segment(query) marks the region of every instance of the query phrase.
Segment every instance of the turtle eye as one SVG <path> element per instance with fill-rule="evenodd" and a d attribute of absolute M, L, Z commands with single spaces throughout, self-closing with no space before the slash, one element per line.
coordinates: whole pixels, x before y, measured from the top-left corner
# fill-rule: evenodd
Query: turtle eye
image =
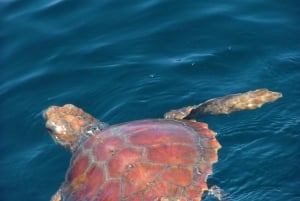
<path fill-rule="evenodd" d="M 98 125 L 91 125 L 87 127 L 87 132 L 86 130 L 87 134 L 92 135 L 93 135 L 98 131 L 100 130 Z"/>
<path fill-rule="evenodd" d="M 96 126 L 94 126 L 90 129 L 94 131 L 98 130 L 100 129 Z"/>
<path fill-rule="evenodd" d="M 89 130 L 93 132 L 95 132 L 99 130 L 100 130 L 98 126 L 94 125 L 90 127 Z"/>

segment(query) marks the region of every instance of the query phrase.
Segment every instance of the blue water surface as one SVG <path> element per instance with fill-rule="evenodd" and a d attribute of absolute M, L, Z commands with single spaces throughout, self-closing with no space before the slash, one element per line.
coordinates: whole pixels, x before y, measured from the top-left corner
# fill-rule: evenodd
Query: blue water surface
<path fill-rule="evenodd" d="M 278 1 L 264 0 L 199 1 L 153 0 L 144 1 L 54 0 L 5 0 L 0 2 L 0 115 L 0 201 L 47 201 L 59 187 L 67 170 L 71 154 L 53 142 L 46 131 L 41 113 L 49 106 L 70 103 L 76 104 L 105 122 L 112 124 L 146 118 L 159 118 L 166 111 L 188 105 L 193 105 L 214 97 L 260 88 L 283 92 L 284 97 L 255 111 L 247 111 L 221 116 L 207 116 L 197 119 L 209 123 L 210 128 L 216 131 L 222 148 L 219 152 L 219 162 L 214 165 L 214 174 L 209 177 L 208 185 L 219 185 L 232 200 L 247 201 L 300 201 L 300 132 L 300 6 L 297 0 Z M 217 200 L 204 194 L 203 201 Z"/>

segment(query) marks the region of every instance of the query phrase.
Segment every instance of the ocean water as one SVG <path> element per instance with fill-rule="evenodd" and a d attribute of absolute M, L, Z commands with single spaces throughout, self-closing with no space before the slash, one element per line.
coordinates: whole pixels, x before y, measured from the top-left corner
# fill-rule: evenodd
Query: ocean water
<path fill-rule="evenodd" d="M 42 113 L 48 106 L 72 103 L 81 107 L 103 121 L 112 124 L 146 118 L 159 118 L 168 110 L 199 103 L 210 98 L 260 88 L 283 92 L 283 98 L 254 111 L 247 111 L 221 116 L 205 116 L 197 120 L 209 123 L 210 128 L 216 131 L 222 148 L 219 152 L 219 162 L 214 165 L 214 174 L 209 177 L 208 185 L 219 185 L 233 201 L 288 201 L 300 201 L 300 67 L 300 6 L 297 0 L 277 1 L 266 0 L 240 1 L 175 1 L 164 1 L 150 0 L 146 1 L 50 0 L 5 0 L 0 2 L 0 140 L 0 201 L 47 201 L 57 189 L 64 178 L 71 154 L 52 141 L 45 128 Z M 203 201 L 211 201 L 216 199 L 204 194 Z"/>

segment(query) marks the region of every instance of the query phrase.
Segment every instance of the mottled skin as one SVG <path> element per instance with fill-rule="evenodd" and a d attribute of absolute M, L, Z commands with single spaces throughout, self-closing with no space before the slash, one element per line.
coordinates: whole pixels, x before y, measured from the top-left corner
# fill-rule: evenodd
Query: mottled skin
<path fill-rule="evenodd" d="M 44 113 L 47 128 L 55 141 L 73 152 L 73 155 L 65 181 L 51 200 L 56 201 L 77 201 L 81 200 L 116 201 L 122 200 L 127 201 L 201 201 L 202 194 L 205 190 L 221 200 L 222 196 L 220 189 L 215 186 L 209 189 L 206 184 L 207 176 L 212 174 L 212 164 L 218 161 L 217 151 L 221 147 L 215 137 L 215 133 L 208 128 L 207 124 L 189 119 L 205 114 L 228 114 L 232 112 L 247 109 L 256 109 L 265 103 L 274 101 L 281 97 L 281 93 L 273 92 L 262 89 L 239 94 L 235 94 L 209 100 L 200 104 L 170 111 L 164 115 L 165 119 L 153 119 L 136 121 L 110 126 L 104 124 L 74 105 L 68 104 L 62 107 L 53 106 L 47 109 Z"/>

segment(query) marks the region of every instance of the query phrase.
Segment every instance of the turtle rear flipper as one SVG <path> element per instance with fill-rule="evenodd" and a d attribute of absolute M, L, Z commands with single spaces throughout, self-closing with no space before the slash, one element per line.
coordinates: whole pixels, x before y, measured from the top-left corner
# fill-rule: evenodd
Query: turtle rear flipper
<path fill-rule="evenodd" d="M 205 114 L 211 114 L 215 115 L 222 114 L 229 114 L 236 111 L 245 110 L 252 110 L 261 107 L 263 104 L 274 101 L 283 96 L 278 92 L 273 92 L 266 89 L 258 89 L 254 91 L 250 91 L 243 93 L 229 95 L 212 99 L 206 101 L 197 105 L 192 106 L 188 106 L 177 110 L 172 110 L 166 113 L 165 113 L 164 117 L 170 119 L 190 119 L 198 117 Z"/>
<path fill-rule="evenodd" d="M 220 201 L 228 201 L 230 200 L 228 195 L 224 192 L 224 190 L 219 187 L 215 185 L 211 186 L 208 190 L 208 194 L 211 195 Z"/>

